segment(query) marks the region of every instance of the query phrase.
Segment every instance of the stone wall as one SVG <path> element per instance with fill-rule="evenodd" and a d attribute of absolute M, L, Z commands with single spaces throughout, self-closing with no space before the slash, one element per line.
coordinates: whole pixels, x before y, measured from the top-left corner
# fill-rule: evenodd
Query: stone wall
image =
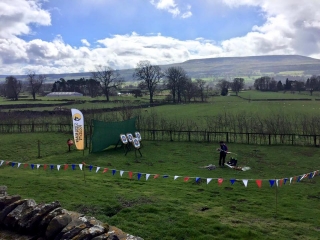
<path fill-rule="evenodd" d="M 7 196 L 7 186 L 0 186 L 0 239 L 3 240 L 9 239 L 24 240 L 56 240 L 63 239 L 86 240 L 119 240 L 143 240 L 142 238 L 133 236 L 124 232 L 117 228 L 101 222 L 93 217 L 88 216 L 75 212 L 70 211 L 63 209 L 58 201 L 56 201 L 46 204 L 42 203 L 38 204 L 32 199 L 23 199 L 18 195 Z"/>

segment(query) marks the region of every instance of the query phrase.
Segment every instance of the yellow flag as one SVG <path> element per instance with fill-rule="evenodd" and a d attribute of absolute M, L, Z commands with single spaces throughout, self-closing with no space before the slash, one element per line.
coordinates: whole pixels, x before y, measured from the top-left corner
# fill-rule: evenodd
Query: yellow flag
<path fill-rule="evenodd" d="M 71 109 L 73 125 L 73 129 L 74 141 L 77 149 L 80 150 L 84 150 L 84 119 L 83 115 L 80 110 L 75 109 Z"/>

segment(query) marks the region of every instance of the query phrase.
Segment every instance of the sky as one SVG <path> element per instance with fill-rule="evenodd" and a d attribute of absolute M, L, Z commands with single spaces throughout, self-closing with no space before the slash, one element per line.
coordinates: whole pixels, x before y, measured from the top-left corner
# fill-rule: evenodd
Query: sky
<path fill-rule="evenodd" d="M 320 59 L 320 0 L 154 0 L 0 0 L 0 75 L 18 75 L 33 72 L 40 74 L 94 72 L 98 65 L 115 69 L 123 69 L 134 68 L 139 61 L 149 60 L 151 64 L 159 65 L 184 62 L 191 59 L 290 54 L 302 55 Z"/>

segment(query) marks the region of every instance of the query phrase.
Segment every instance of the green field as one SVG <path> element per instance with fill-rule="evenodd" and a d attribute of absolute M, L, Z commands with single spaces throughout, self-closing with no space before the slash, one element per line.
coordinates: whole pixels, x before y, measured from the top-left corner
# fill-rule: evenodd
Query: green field
<path fill-rule="evenodd" d="M 211 171 L 198 167 L 210 164 L 218 164 L 218 154 L 215 150 L 219 144 L 143 141 L 141 152 L 143 157 L 135 157 L 134 151 L 130 151 L 125 157 L 123 148 L 116 149 L 112 147 L 103 152 L 95 154 L 74 150 L 67 152 L 66 139 L 71 138 L 70 134 L 46 133 L 48 134 L 0 134 L 1 159 L 5 161 L 0 168 L 1 185 L 7 185 L 9 194 L 19 194 L 24 198 L 33 198 L 38 203 L 59 200 L 64 208 L 96 217 L 129 233 L 146 239 L 302 239 L 318 239 L 320 227 L 319 176 L 289 183 L 289 178 L 319 170 L 319 158 L 320 150 L 316 148 L 279 146 L 255 146 L 228 144 L 229 149 L 238 160 L 238 165 L 251 167 L 252 169 L 244 172 L 222 167 Z M 288 178 L 288 182 L 280 187 L 270 186 L 269 180 L 284 178 Z M 87 167 L 82 172 L 77 166 L 84 161 Z M 262 188 L 257 188 L 256 179 L 262 179 Z M 38 141 L 40 141 L 40 158 L 38 158 Z M 223 183 L 219 186 L 217 178 L 223 178 Z M 63 170 L 63 164 L 69 164 L 68 170 Z M 71 170 L 71 164 L 77 164 L 76 170 Z M 128 176 L 128 171 L 133 171 L 133 179 Z M 47 171 L 43 169 L 43 163 L 48 165 Z M 232 186 L 230 179 L 238 179 Z M 247 188 L 242 182 L 248 178 Z M 103 168 L 109 168 L 108 172 L 102 173 Z M 160 174 L 159 178 L 154 179 L 154 174 Z M 30 169 L 31 163 L 35 165 L 34 170 Z M 90 165 L 94 166 L 92 171 L 88 170 Z M 147 181 L 146 174 L 152 174 Z M 186 183 L 184 177 L 191 177 Z M 207 178 L 213 178 L 208 185 Z M 50 170 L 50 165 L 54 165 L 54 170 Z M 60 171 L 57 170 L 57 165 L 61 165 Z M 23 168 L 25 163 L 29 164 L 27 168 Z M 97 166 L 102 168 L 96 173 Z M 124 171 L 122 178 L 119 171 Z M 142 174 L 138 181 L 138 173 Z M 41 164 L 38 170 L 36 164 Z M 113 168 L 117 172 L 112 174 Z M 22 165 L 17 168 L 18 162 Z M 16 163 L 12 168 L 12 162 Z M 197 177 L 201 178 L 196 182 Z"/>

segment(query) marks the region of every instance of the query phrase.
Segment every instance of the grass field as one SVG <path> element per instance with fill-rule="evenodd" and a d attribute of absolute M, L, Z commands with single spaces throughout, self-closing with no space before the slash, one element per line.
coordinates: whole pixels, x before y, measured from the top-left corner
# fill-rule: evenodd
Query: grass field
<path fill-rule="evenodd" d="M 228 144 L 229 149 L 238 160 L 238 165 L 251 167 L 251 170 L 243 172 L 221 167 L 211 171 L 198 167 L 218 163 L 218 154 L 215 150 L 219 144 L 144 141 L 141 150 L 143 157 L 135 157 L 134 151 L 130 151 L 125 157 L 123 149 L 112 147 L 101 153 L 91 154 L 73 149 L 68 153 L 66 139 L 73 137 L 69 134 L 45 133 L 47 134 L 0 134 L 0 158 L 5 161 L 0 168 L 0 180 L 2 185 L 7 185 L 9 194 L 19 194 L 24 198 L 33 198 L 38 203 L 59 200 L 64 208 L 81 212 L 118 227 L 131 234 L 147 239 L 296 239 L 318 239 L 320 228 L 320 205 L 319 176 L 299 182 L 294 181 L 278 187 L 270 186 L 269 180 L 288 178 L 311 172 L 320 168 L 320 148 L 280 146 L 255 146 Z M 83 162 L 87 165 L 84 171 L 70 169 L 72 164 L 79 164 Z M 20 167 L 7 165 L 6 161 L 22 163 Z M 30 164 L 42 164 L 39 169 L 31 169 Z M 255 179 L 262 179 L 262 187 L 258 188 Z M 63 164 L 69 164 L 68 170 L 63 170 Z M 244 179 L 249 179 L 247 188 L 243 183 Z M 38 158 L 38 142 L 40 142 L 40 158 Z M 222 184 L 218 184 L 218 177 L 224 180 Z M 128 176 L 129 171 L 133 172 L 132 180 Z M 238 179 L 232 186 L 230 179 Z M 43 163 L 48 165 L 47 170 L 43 170 Z M 62 165 L 60 171 L 56 169 L 58 164 Z M 189 181 L 183 182 L 186 176 L 190 177 Z M 101 173 L 104 168 L 110 169 L 105 173 Z M 154 174 L 160 174 L 159 178 L 154 179 Z M 23 168 L 24 162 L 29 164 L 27 168 Z M 88 170 L 90 165 L 94 166 L 92 171 Z M 147 181 L 146 174 L 152 174 Z M 208 185 L 207 178 L 213 178 Z M 54 165 L 54 170 L 50 170 L 50 165 Z M 194 181 L 196 177 L 200 178 L 199 182 Z M 96 173 L 97 166 L 102 168 Z M 122 178 L 119 171 L 124 171 Z M 173 176 L 180 176 L 175 181 Z M 138 173 L 142 174 L 138 181 Z M 111 170 L 116 170 L 114 176 Z"/>

